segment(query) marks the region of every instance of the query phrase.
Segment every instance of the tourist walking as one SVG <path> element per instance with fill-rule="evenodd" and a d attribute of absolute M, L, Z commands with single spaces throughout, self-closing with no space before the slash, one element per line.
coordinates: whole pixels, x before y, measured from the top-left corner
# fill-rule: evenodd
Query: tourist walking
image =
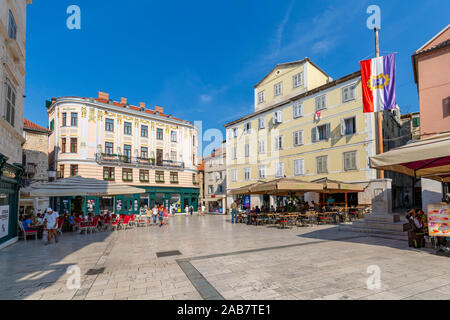
<path fill-rule="evenodd" d="M 169 218 L 169 213 L 167 209 L 165 210 L 164 211 L 164 225 L 166 225 L 167 227 Z"/>
<path fill-rule="evenodd" d="M 190 215 L 192 216 L 194 211 L 194 207 L 191 205 L 189 208 Z"/>
<path fill-rule="evenodd" d="M 153 224 L 156 225 L 157 221 L 158 212 L 158 208 L 157 205 L 155 205 L 152 211 L 153 217 Z"/>
<path fill-rule="evenodd" d="M 237 223 L 237 214 L 238 216 L 237 207 L 238 207 L 236 202 L 234 202 L 231 204 L 232 216 L 232 224 Z"/>
<path fill-rule="evenodd" d="M 202 205 L 201 208 L 201 214 L 200 215 L 204 216 L 206 209 L 205 205 Z"/>
<path fill-rule="evenodd" d="M 158 209 L 159 225 L 161 228 L 163 224 L 163 222 L 165 208 L 162 204 Z"/>
<path fill-rule="evenodd" d="M 47 241 L 46 245 L 49 245 L 51 242 L 52 235 L 54 236 L 56 244 L 57 243 L 58 243 L 57 231 L 58 221 L 58 214 L 55 212 L 50 208 L 48 208 L 46 213 L 44 217 L 45 225 L 47 229 Z"/>

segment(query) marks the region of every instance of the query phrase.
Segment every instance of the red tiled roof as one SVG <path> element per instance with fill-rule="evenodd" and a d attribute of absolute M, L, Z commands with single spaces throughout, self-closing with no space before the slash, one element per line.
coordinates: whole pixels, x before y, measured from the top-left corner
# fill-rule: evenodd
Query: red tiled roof
<path fill-rule="evenodd" d="M 94 98 L 92 99 L 100 103 L 107 104 L 112 104 L 113 106 L 125 108 L 126 104 L 120 103 L 122 102 L 112 101 L 110 102 L 109 100 L 102 98 Z M 86 99 L 87 100 L 91 98 L 86 97 L 66 96 L 68 97 L 64 97 L 52 98 L 52 101 L 59 99 L 68 98 Z M 128 104 L 129 109 L 136 111 L 140 111 L 140 108 L 136 106 L 130 105 Z M 146 107 L 144 113 L 152 114 L 152 115 L 157 113 L 154 110 L 146 109 Z M 170 116 L 165 114 L 161 113 L 160 112 L 159 116 L 167 118 Z M 186 121 L 172 116 L 171 119 L 179 121 Z"/>
<path fill-rule="evenodd" d="M 34 123 L 26 119 L 24 119 L 24 129 L 38 130 L 39 131 L 50 132 L 49 130 Z"/>
<path fill-rule="evenodd" d="M 197 168 L 198 171 L 204 171 L 205 167 L 205 162 L 203 159 L 202 162 Z"/>

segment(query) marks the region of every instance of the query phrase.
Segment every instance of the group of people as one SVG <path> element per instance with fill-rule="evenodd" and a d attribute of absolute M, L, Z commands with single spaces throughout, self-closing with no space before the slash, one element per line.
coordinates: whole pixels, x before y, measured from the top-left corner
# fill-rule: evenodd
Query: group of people
<path fill-rule="evenodd" d="M 55 239 L 55 243 L 59 242 L 58 241 L 57 231 L 58 227 L 59 214 L 52 209 L 48 207 L 42 214 L 40 209 L 35 216 L 30 214 L 26 216 L 22 222 L 23 228 L 25 232 L 30 231 L 43 232 L 45 227 L 47 231 L 47 240 L 46 245 L 49 245 L 51 242 L 51 238 L 54 237 Z"/>
<path fill-rule="evenodd" d="M 425 246 L 425 235 L 428 235 L 428 218 L 422 209 L 412 209 L 407 212 L 405 216 L 408 221 L 410 225 L 408 232 L 408 241 L 409 247 L 421 248 Z M 437 244 L 444 247 L 447 243 L 446 237 L 436 237 Z"/>

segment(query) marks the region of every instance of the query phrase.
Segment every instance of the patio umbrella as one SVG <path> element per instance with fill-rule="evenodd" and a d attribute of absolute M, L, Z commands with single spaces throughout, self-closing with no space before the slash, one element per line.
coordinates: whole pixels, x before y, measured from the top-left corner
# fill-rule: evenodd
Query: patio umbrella
<path fill-rule="evenodd" d="M 320 184 L 310 182 L 306 182 L 299 180 L 291 178 L 282 178 L 264 183 L 257 184 L 249 188 L 252 195 L 253 194 L 260 194 L 285 195 L 291 195 L 295 193 L 318 192 L 323 191 L 323 186 Z"/>
<path fill-rule="evenodd" d="M 53 197 L 76 196 L 97 196 L 116 195 L 137 194 L 141 194 L 147 192 L 143 189 L 106 181 L 76 176 L 52 182 L 35 184 L 21 190 L 24 194 L 33 197 Z"/>
<path fill-rule="evenodd" d="M 433 179 L 442 182 L 450 182 L 450 135 L 442 135 L 435 138 L 425 140 L 409 144 L 392 150 L 382 154 L 370 157 L 370 167 L 374 169 L 391 171 L 401 173 L 418 178 L 424 178 Z"/>
<path fill-rule="evenodd" d="M 228 193 L 231 195 L 246 195 L 250 194 L 250 190 L 249 188 L 258 184 L 260 183 L 255 183 L 253 184 L 252 184 L 245 186 L 239 188 L 233 189 Z"/>
<path fill-rule="evenodd" d="M 315 180 L 312 182 L 316 183 L 320 183 L 323 185 L 324 193 L 346 193 L 364 192 L 365 188 L 364 186 L 358 184 L 352 183 L 342 182 L 340 181 L 330 180 L 327 178 L 323 178 L 321 179 Z"/>

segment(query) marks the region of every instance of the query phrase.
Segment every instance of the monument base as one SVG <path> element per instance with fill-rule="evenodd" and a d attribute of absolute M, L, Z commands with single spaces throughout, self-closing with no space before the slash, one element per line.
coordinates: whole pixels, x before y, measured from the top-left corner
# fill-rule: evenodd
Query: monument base
<path fill-rule="evenodd" d="M 398 237 L 402 239 L 407 239 L 407 232 L 403 232 L 403 224 L 407 222 L 405 218 L 401 219 L 400 215 L 392 213 L 391 179 L 380 179 L 371 181 L 372 197 L 372 214 L 366 216 L 364 219 L 356 221 L 349 225 L 341 225 L 338 230 L 383 235 L 388 235 Z"/>

